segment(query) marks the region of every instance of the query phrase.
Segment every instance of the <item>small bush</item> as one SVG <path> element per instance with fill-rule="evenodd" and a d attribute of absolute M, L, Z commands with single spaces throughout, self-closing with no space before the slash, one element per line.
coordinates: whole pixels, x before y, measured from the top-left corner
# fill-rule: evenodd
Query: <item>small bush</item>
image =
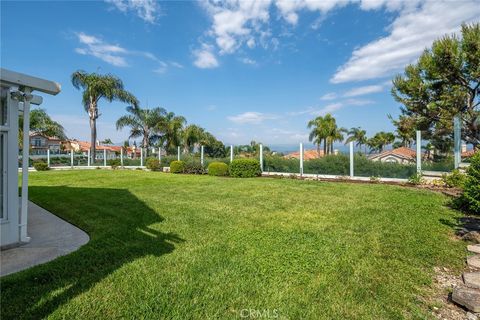
<path fill-rule="evenodd" d="M 185 171 L 185 162 L 183 161 L 175 161 L 177 160 L 170 162 L 170 172 L 173 173 L 184 173 Z"/>
<path fill-rule="evenodd" d="M 208 169 L 208 174 L 212 176 L 227 176 L 228 174 L 228 165 L 222 162 L 213 162 L 209 164 Z"/>
<path fill-rule="evenodd" d="M 146 163 L 146 168 L 151 170 L 153 171 L 157 171 L 161 170 L 161 167 L 160 162 L 158 159 L 154 158 L 147 158 Z"/>
<path fill-rule="evenodd" d="M 109 159 L 111 160 L 107 160 L 107 165 L 111 166 L 111 168 L 115 170 L 116 169 L 121 166 L 121 161 L 118 159 Z"/>
<path fill-rule="evenodd" d="M 36 171 L 46 171 L 50 169 L 47 163 L 42 161 L 36 161 L 34 162 L 33 163 L 33 167 L 34 167 Z"/>
<path fill-rule="evenodd" d="M 259 161 L 255 159 L 236 159 L 231 162 L 229 168 L 229 172 L 232 177 L 237 177 L 244 178 L 260 176 L 261 174 L 261 170 Z"/>
<path fill-rule="evenodd" d="M 202 166 L 200 162 L 196 161 L 187 161 L 186 163 L 185 161 L 184 172 L 184 173 L 191 174 L 205 174 L 206 172 L 205 168 Z"/>
<path fill-rule="evenodd" d="M 424 181 L 422 174 L 417 172 L 408 178 L 408 182 L 409 184 L 418 185 L 422 184 Z"/>
<path fill-rule="evenodd" d="M 480 152 L 476 152 L 470 159 L 470 166 L 466 169 L 467 176 L 464 185 L 464 190 L 463 194 L 461 198 L 464 205 L 467 210 L 471 212 L 476 214 L 480 214 Z"/>
<path fill-rule="evenodd" d="M 446 186 L 450 187 L 451 188 L 463 188 L 466 179 L 466 175 L 462 173 L 457 169 L 455 169 L 449 174 L 444 174 L 442 175 L 442 179 Z"/>

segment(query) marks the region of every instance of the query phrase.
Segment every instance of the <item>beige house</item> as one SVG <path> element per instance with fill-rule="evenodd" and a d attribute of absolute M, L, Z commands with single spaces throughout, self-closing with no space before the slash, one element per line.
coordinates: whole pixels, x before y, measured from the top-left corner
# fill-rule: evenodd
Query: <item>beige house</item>
<path fill-rule="evenodd" d="M 44 135 L 40 133 L 30 133 L 30 141 L 31 155 L 47 155 L 47 150 L 50 150 L 50 154 L 56 154 L 60 153 L 61 147 L 61 140 L 57 137 L 51 137 Z"/>
<path fill-rule="evenodd" d="M 412 149 L 404 147 L 400 147 L 392 150 L 388 150 L 371 156 L 368 158 L 373 161 L 377 161 L 389 163 L 408 164 L 412 164 L 416 162 L 416 151 Z"/>

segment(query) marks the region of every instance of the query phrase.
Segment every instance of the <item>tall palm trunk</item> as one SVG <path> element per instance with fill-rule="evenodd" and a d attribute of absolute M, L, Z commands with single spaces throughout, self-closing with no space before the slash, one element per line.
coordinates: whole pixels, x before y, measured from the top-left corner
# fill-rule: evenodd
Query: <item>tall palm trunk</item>
<path fill-rule="evenodd" d="M 327 151 L 328 153 L 327 148 L 327 140 L 328 139 L 324 138 L 324 142 L 323 146 L 324 152 L 324 156 L 327 155 Z"/>
<path fill-rule="evenodd" d="M 96 145 L 97 135 L 96 124 L 96 120 L 98 117 L 98 111 L 95 104 L 91 103 L 90 107 L 88 112 L 90 120 L 91 136 L 91 146 L 90 151 L 91 149 L 90 159 L 92 166 L 95 161 L 96 157 Z M 92 96 L 90 100 L 91 102 L 92 100 Z"/>

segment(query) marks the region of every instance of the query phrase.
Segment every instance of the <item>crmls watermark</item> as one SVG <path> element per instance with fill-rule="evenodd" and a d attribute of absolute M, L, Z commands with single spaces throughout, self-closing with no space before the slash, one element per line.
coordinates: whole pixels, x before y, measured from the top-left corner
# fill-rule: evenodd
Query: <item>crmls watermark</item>
<path fill-rule="evenodd" d="M 279 318 L 279 310 L 277 309 L 256 309 L 244 308 L 246 309 L 241 309 L 239 313 L 240 317 L 241 318 L 262 319 L 274 319 Z"/>

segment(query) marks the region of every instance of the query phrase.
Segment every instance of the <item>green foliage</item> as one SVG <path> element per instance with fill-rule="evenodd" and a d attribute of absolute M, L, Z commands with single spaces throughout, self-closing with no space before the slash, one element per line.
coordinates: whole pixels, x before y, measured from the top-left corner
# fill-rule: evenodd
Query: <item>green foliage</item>
<path fill-rule="evenodd" d="M 228 166 L 226 163 L 220 162 L 213 162 L 208 165 L 208 174 L 212 176 L 227 176 L 228 174 Z"/>
<path fill-rule="evenodd" d="M 175 160 L 170 163 L 170 172 L 173 173 L 184 173 L 185 171 L 185 162 L 183 161 L 179 161 Z"/>
<path fill-rule="evenodd" d="M 260 176 L 261 172 L 260 164 L 258 160 L 254 159 L 242 158 L 244 159 L 234 159 L 229 167 L 229 172 L 232 177 L 246 178 Z"/>
<path fill-rule="evenodd" d="M 467 177 L 464 186 L 464 192 L 461 198 L 467 210 L 471 212 L 476 214 L 480 214 L 480 153 L 478 150 L 471 158 L 470 166 L 467 169 Z"/>
<path fill-rule="evenodd" d="M 399 178 L 406 179 L 416 172 L 416 166 L 412 164 L 405 164 L 389 163 L 369 160 L 364 154 L 355 154 L 354 159 L 354 176 L 369 177 L 373 176 L 378 177 Z M 321 158 L 304 161 L 304 173 L 311 174 L 323 174 L 343 176 L 349 175 L 349 156 L 342 154 L 336 155 L 329 155 Z M 269 156 L 264 158 L 265 167 L 265 171 L 272 172 L 281 172 L 298 173 L 300 164 L 299 159 L 288 159 L 281 156 Z"/>
<path fill-rule="evenodd" d="M 184 173 L 193 174 L 205 174 L 206 172 L 205 168 L 203 167 L 199 161 L 185 161 L 184 172 Z"/>
<path fill-rule="evenodd" d="M 414 185 L 419 185 L 423 183 L 424 181 L 422 174 L 417 172 L 408 178 L 408 183 Z"/>
<path fill-rule="evenodd" d="M 43 161 L 34 161 L 33 163 L 33 167 L 34 167 L 36 171 L 46 171 L 50 169 L 47 163 Z"/>
<path fill-rule="evenodd" d="M 404 118 L 400 119 L 404 124 L 409 123 L 403 128 L 396 124 L 399 131 L 407 132 L 407 136 L 413 135 L 412 127 L 423 130 L 424 138 L 431 140 L 436 149 L 445 144 L 452 141 L 453 119 L 455 115 L 460 114 L 464 125 L 462 131 L 462 139 L 466 142 L 475 146 L 480 145 L 480 127 L 476 123 L 480 113 L 478 106 L 480 99 L 478 88 L 480 84 L 480 23 L 469 24 L 463 24 L 460 37 L 448 35 L 435 41 L 430 49 L 424 51 L 417 63 L 407 66 L 403 74 L 396 76 L 393 82 L 392 94 L 396 101 L 403 104 L 401 111 Z"/>
<path fill-rule="evenodd" d="M 116 169 L 121 166 L 121 162 L 120 159 L 109 159 L 111 160 L 107 160 L 107 164 L 109 167 L 110 165 L 112 169 Z"/>
<path fill-rule="evenodd" d="M 463 188 L 466 179 L 466 175 L 460 172 L 460 170 L 456 169 L 449 174 L 443 174 L 442 176 L 442 180 L 448 187 L 455 188 Z"/>
<path fill-rule="evenodd" d="M 153 171 L 157 171 L 161 170 L 162 166 L 161 168 L 160 162 L 157 158 L 153 158 L 151 157 L 146 159 L 146 168 L 151 170 Z"/>

